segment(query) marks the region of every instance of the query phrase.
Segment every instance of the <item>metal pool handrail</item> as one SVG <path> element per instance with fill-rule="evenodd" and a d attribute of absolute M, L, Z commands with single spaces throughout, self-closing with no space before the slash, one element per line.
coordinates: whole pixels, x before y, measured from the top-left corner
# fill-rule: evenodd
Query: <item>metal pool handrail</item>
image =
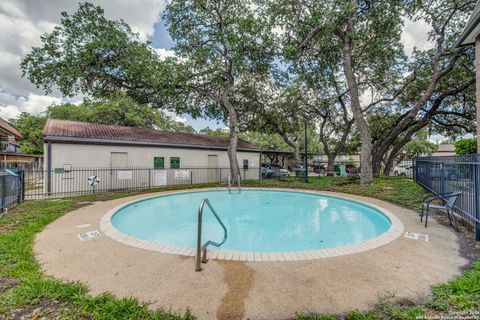
<path fill-rule="evenodd" d="M 240 194 L 241 192 L 241 177 L 239 173 L 238 178 L 238 190 Z M 231 178 L 232 177 L 228 176 L 228 188 L 230 194 L 231 192 Z"/>
<path fill-rule="evenodd" d="M 210 244 L 216 247 L 219 247 L 226 242 L 227 238 L 227 230 L 224 224 L 207 198 L 206 198 L 201 201 L 198 211 L 198 224 L 197 243 L 196 266 L 195 271 L 202 271 L 201 264 L 207 262 L 207 248 Z M 221 242 L 219 243 L 209 240 L 205 244 L 201 245 L 202 237 L 202 224 L 203 210 L 206 203 L 209 208 L 214 216 L 224 230 L 224 236 Z"/>

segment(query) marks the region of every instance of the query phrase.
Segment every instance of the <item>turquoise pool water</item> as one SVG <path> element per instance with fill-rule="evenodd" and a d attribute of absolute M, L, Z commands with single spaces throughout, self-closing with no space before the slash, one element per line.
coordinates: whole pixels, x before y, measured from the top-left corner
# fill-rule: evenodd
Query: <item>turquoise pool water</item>
<path fill-rule="evenodd" d="M 390 228 L 391 222 L 385 215 L 375 208 L 354 201 L 328 196 L 298 192 L 263 190 L 244 190 L 239 194 L 230 194 L 226 191 L 213 191 L 190 192 L 173 194 L 144 200 L 127 205 L 115 213 L 112 218 L 112 225 L 123 233 L 144 240 L 165 244 L 195 248 L 197 227 L 198 208 L 202 199 L 208 198 L 228 229 L 228 239 L 221 248 L 241 251 L 264 252 L 278 252 L 312 250 L 337 247 L 360 242 L 379 236 Z M 203 240 L 221 241 L 224 232 L 207 207 L 204 208 Z"/>

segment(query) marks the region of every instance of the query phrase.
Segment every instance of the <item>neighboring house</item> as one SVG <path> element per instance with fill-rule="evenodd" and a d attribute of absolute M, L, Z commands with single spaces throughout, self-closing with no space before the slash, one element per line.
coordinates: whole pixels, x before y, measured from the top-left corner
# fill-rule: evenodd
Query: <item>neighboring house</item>
<path fill-rule="evenodd" d="M 228 138 L 215 136 L 138 128 L 49 119 L 46 124 L 43 132 L 45 161 L 47 172 L 45 179 L 47 192 L 57 192 L 61 184 L 68 180 L 78 188 L 86 188 L 87 177 L 77 177 L 74 171 L 88 168 L 97 169 L 96 174 L 100 176 L 103 185 L 108 184 L 119 187 L 131 180 L 141 181 L 143 187 L 154 186 L 177 183 L 203 182 L 225 180 L 229 174 L 229 164 L 227 150 L 229 143 Z M 259 147 L 244 140 L 238 140 L 238 159 L 243 179 L 257 179 L 259 175 L 260 155 L 261 151 Z"/>
<path fill-rule="evenodd" d="M 0 136 L 1 152 L 5 152 L 16 153 L 20 152 L 20 148 L 19 143 L 22 138 L 23 138 L 20 132 L 8 122 L 1 118 L 0 119 Z"/>
<path fill-rule="evenodd" d="M 439 144 L 438 147 L 437 151 L 432 154 L 432 156 L 452 156 L 456 155 L 455 150 L 455 146 L 452 144 Z"/>
<path fill-rule="evenodd" d="M 477 1 L 474 9 L 466 25 L 465 26 L 464 30 L 455 44 L 456 49 L 457 48 L 465 46 L 474 46 L 475 50 L 475 55 L 476 77 L 477 80 L 476 85 L 476 117 L 477 123 L 480 123 L 480 95 L 477 93 L 480 92 L 480 84 L 478 80 L 480 77 L 480 1 Z M 480 153 L 480 125 L 477 125 L 477 153 Z"/>
<path fill-rule="evenodd" d="M 20 146 L 19 144 L 23 137 L 18 130 L 4 119 L 0 118 L 0 167 L 19 168 L 25 168 L 30 169 L 32 168 L 41 167 L 42 161 L 42 155 L 29 155 L 20 153 Z"/>

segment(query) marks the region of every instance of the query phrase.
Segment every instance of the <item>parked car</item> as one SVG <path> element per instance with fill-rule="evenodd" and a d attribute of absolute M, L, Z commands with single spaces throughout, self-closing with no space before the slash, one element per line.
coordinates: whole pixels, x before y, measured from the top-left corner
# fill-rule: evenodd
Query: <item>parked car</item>
<path fill-rule="evenodd" d="M 261 172 L 262 178 L 266 179 L 275 178 L 280 178 L 281 176 L 281 166 L 275 164 L 263 163 L 265 164 L 261 164 Z"/>
<path fill-rule="evenodd" d="M 290 177 L 291 175 L 290 171 L 289 171 L 286 169 L 281 168 L 280 171 L 281 178 L 282 177 Z"/>
<path fill-rule="evenodd" d="M 395 176 L 413 176 L 413 165 L 410 163 L 400 163 L 395 166 L 393 171 Z"/>

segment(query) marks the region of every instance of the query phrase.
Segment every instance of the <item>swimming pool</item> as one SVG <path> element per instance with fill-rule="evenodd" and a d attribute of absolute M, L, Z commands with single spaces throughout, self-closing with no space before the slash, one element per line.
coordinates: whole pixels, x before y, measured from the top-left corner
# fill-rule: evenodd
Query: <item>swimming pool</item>
<path fill-rule="evenodd" d="M 153 248 L 155 244 L 178 249 L 176 253 L 187 252 L 191 255 L 191 249 L 196 247 L 198 207 L 202 199 L 208 198 L 227 228 L 229 237 L 220 249 L 238 252 L 261 253 L 296 252 L 326 252 L 330 249 L 350 247 L 374 240 L 394 230 L 398 237 L 399 226 L 396 219 L 396 227 L 392 229 L 392 216 L 373 206 L 343 198 L 307 192 L 271 190 L 245 189 L 240 193 L 230 193 L 226 190 L 214 190 L 173 193 L 132 202 L 115 209 L 103 219 L 105 224 L 113 228 L 107 228 L 107 236 L 112 230 L 118 230 L 119 234 L 130 240 L 130 244 L 143 242 L 142 247 Z M 203 216 L 203 240 L 221 241 L 224 231 L 206 206 Z M 369 246 L 363 245 L 364 251 Z"/>

